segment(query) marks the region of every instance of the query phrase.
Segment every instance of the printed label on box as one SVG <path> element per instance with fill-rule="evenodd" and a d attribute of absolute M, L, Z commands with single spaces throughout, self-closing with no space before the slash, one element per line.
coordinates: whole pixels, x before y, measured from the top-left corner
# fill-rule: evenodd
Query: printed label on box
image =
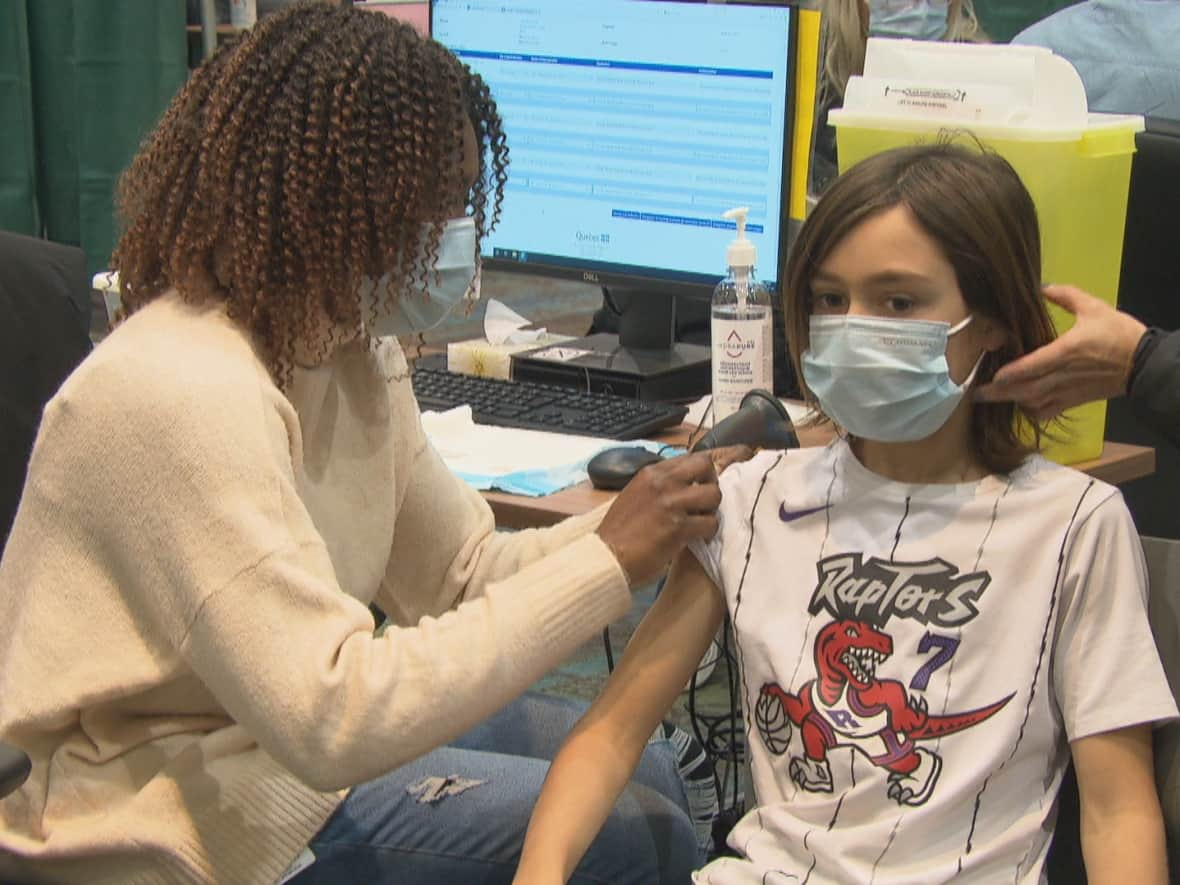
<path fill-rule="evenodd" d="M 593 351 L 589 350 L 568 347 L 554 346 L 532 353 L 529 358 L 544 359 L 559 362 L 567 362 L 572 361 L 581 357 L 593 354 Z"/>

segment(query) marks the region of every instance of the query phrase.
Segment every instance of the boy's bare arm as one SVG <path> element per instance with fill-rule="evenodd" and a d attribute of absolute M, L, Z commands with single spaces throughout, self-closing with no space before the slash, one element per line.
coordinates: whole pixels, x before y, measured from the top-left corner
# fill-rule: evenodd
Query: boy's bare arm
<path fill-rule="evenodd" d="M 1078 781 L 1081 812 L 1081 841 L 1088 881 L 1094 885 L 1131 882 L 1164 885 L 1168 882 L 1164 828 L 1154 779 L 1150 725 L 1141 725 L 1090 736 L 1071 742 L 1071 751 Z"/>
<path fill-rule="evenodd" d="M 599 696 L 568 737 L 551 766 L 527 832 L 515 883 L 562 883 L 570 877 L 628 781 L 652 732 L 691 676 L 724 617 L 724 600 L 691 553 L 682 552 L 674 563 L 663 590 L 633 636 L 622 659 Z"/>

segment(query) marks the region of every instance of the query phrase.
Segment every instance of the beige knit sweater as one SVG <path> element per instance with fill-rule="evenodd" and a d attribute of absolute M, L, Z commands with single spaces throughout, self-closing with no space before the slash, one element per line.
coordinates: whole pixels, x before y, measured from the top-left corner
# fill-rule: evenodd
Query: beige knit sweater
<path fill-rule="evenodd" d="M 388 771 L 461 733 L 511 699 L 629 607 L 625 575 L 593 530 L 601 512 L 543 531 L 497 534 L 487 504 L 450 474 L 423 436 L 402 353 L 394 342 L 344 349 L 322 368 L 298 371 L 288 396 L 277 388 L 246 337 L 217 306 L 192 307 L 169 295 L 139 311 L 93 352 L 47 407 L 16 524 L 0 565 L 0 736 L 28 751 L 33 773 L 20 792 L 0 802 L 0 880 L 272 883 L 326 820 L 349 787 Z M 398 626 L 377 638 L 367 604 L 374 600 Z"/>

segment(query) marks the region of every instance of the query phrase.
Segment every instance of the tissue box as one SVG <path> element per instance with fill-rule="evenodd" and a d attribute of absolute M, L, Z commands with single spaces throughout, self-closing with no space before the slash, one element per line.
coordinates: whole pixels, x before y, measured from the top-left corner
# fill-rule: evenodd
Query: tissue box
<path fill-rule="evenodd" d="M 447 367 L 449 371 L 494 378 L 509 379 L 512 354 L 542 346 L 561 343 L 570 340 L 572 336 L 545 334 L 535 340 L 524 343 L 506 344 L 492 344 L 485 339 L 476 339 L 447 343 Z"/>

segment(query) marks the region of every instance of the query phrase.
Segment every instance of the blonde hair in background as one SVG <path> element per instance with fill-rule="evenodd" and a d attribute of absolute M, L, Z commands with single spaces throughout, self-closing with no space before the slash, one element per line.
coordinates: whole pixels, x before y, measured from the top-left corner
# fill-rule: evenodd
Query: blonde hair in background
<path fill-rule="evenodd" d="M 821 48 L 822 68 L 820 83 L 821 106 L 826 106 L 842 96 L 849 77 L 863 73 L 868 25 L 868 0 L 819 0 L 815 4 L 822 16 Z M 948 28 L 941 39 L 950 42 L 989 42 L 988 38 L 981 28 L 974 10 L 972 0 L 948 0 Z"/>

